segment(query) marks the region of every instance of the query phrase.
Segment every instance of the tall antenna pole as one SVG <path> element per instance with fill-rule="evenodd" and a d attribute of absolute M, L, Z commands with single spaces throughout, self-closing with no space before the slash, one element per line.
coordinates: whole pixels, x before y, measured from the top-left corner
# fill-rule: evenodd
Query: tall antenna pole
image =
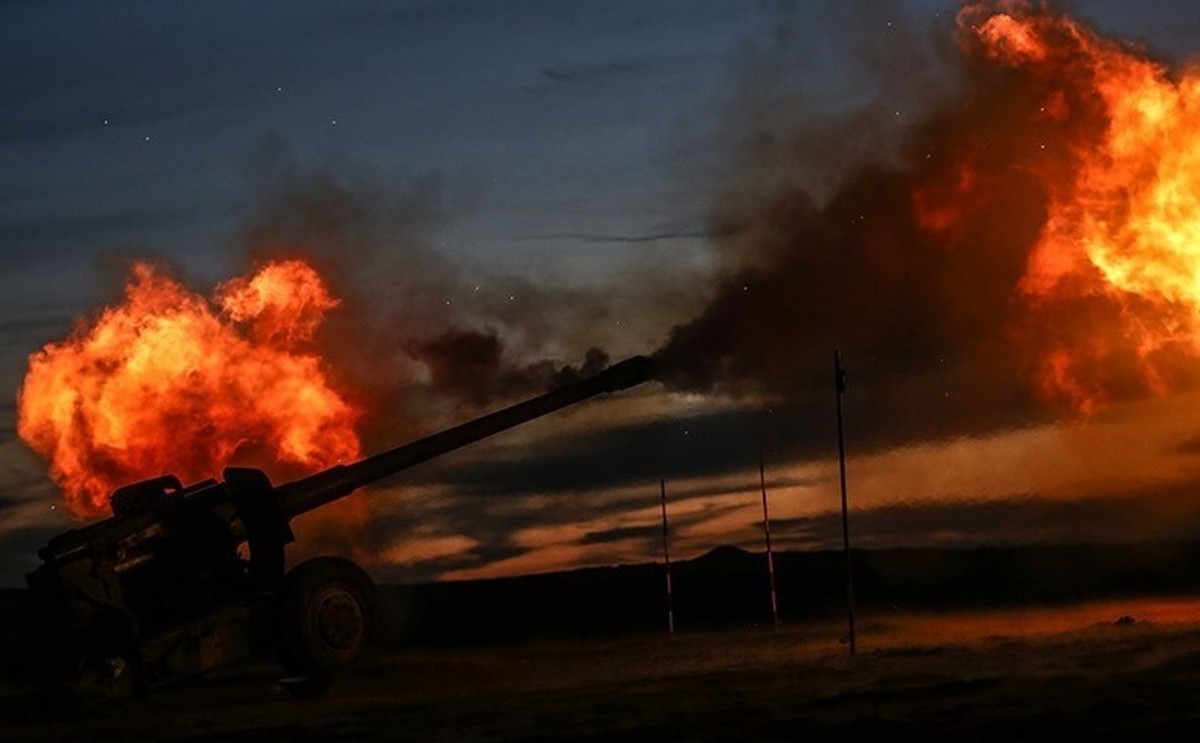
<path fill-rule="evenodd" d="M 856 654 L 855 622 L 852 553 L 850 544 L 846 471 L 846 461 L 844 435 L 842 398 L 846 389 L 846 374 L 842 367 L 840 350 L 834 350 L 838 445 L 843 542 L 845 557 L 846 577 L 846 597 L 848 630 L 847 639 L 850 656 Z"/>
<path fill-rule="evenodd" d="M 662 520 L 662 534 L 665 574 L 667 624 L 668 634 L 674 634 L 673 597 L 669 543 L 669 536 L 666 501 L 665 479 L 660 479 L 661 508 Z"/>
<path fill-rule="evenodd" d="M 770 595 L 770 601 L 774 628 L 777 633 L 780 627 L 772 546 L 767 491 L 765 487 L 765 473 L 763 456 L 760 450 L 759 458 L 760 491 L 761 491 L 763 515 L 763 524 L 765 539 Z"/>

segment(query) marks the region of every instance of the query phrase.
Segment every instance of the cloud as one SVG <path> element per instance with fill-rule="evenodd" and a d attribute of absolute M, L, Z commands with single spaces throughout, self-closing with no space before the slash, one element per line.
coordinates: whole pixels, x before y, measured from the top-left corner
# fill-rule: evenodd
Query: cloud
<path fill-rule="evenodd" d="M 641 71 L 645 66 L 644 62 L 624 61 L 612 61 L 601 63 L 581 63 L 565 65 L 559 65 L 543 68 L 542 73 L 545 77 L 556 83 L 569 84 L 584 83 L 614 76 L 624 76 Z"/>
<path fill-rule="evenodd" d="M 26 499 L 9 495 L 0 495 L 0 524 L 6 519 L 6 512 L 26 504 Z"/>
<path fill-rule="evenodd" d="M 1172 453 L 1183 455 L 1191 455 L 1200 454 L 1200 435 L 1185 438 L 1177 442 L 1176 446 L 1169 448 Z"/>
<path fill-rule="evenodd" d="M 616 423 L 598 426 L 593 430 L 563 432 L 524 446 L 517 456 L 498 451 L 457 461 L 452 455 L 403 476 L 408 482 L 446 486 L 465 496 L 513 497 L 541 492 L 596 492 L 643 483 L 654 484 L 662 477 L 669 480 L 714 477 L 742 473 L 756 480 L 758 456 L 763 454 L 769 467 L 796 461 L 836 459 L 836 427 L 832 381 L 821 398 L 769 407 L 741 406 L 710 412 L 687 412 L 631 423 Z M 964 410 L 955 408 L 955 399 L 931 393 L 929 410 L 897 415 L 870 393 L 853 388 L 847 396 L 846 430 L 855 456 L 883 451 L 899 443 L 945 439 L 973 430 L 1016 429 L 1031 418 L 1020 411 L 997 411 L 995 415 L 969 417 L 970 405 Z"/>
<path fill-rule="evenodd" d="M 1200 503 L 1194 497 L 1194 484 L 1148 487 L 1143 490 L 1060 501 L 1032 494 L 1005 499 L 976 502 L 944 502 L 893 504 L 867 510 L 852 510 L 850 523 L 853 545 L 864 548 L 928 545 L 963 547 L 1008 544 L 1062 544 L 1184 540 L 1193 539 L 1200 528 Z M 835 549 L 842 515 L 833 511 L 810 517 L 772 520 L 773 533 L 783 542 Z"/>
<path fill-rule="evenodd" d="M 640 57 L 642 58 L 617 59 L 600 62 L 581 62 L 546 66 L 541 69 L 542 81 L 524 85 L 521 90 L 531 98 L 558 94 L 590 92 L 599 87 L 617 85 L 628 85 L 635 77 L 656 74 L 666 67 L 666 60 L 660 58 Z"/>
<path fill-rule="evenodd" d="M 529 553 L 530 549 L 504 542 L 492 544 L 480 544 L 457 554 L 430 558 L 395 566 L 382 565 L 376 570 L 383 580 L 391 579 L 406 583 L 435 581 L 448 574 L 463 571 L 474 571 L 490 565 L 518 558 Z"/>
<path fill-rule="evenodd" d="M 602 544 L 630 540 L 636 540 L 650 542 L 661 539 L 661 527 L 650 525 L 631 526 L 587 532 L 580 541 L 581 544 L 588 545 Z"/>
<path fill-rule="evenodd" d="M 534 235 L 527 238 L 554 242 L 571 241 L 575 242 L 600 244 L 604 243 L 637 244 L 656 243 L 670 241 L 693 241 L 704 237 L 706 233 L 698 229 L 690 229 L 682 225 L 674 229 L 661 229 L 635 234 L 574 233 L 570 232 L 539 235 Z"/>

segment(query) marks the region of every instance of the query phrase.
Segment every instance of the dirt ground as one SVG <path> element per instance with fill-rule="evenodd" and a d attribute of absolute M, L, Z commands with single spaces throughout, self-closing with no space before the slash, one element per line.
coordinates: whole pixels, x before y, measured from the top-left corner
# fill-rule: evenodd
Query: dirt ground
<path fill-rule="evenodd" d="M 8 741 L 207 740 L 383 740 L 446 741 L 655 739 L 660 740 L 799 740 L 817 734 L 860 732 L 921 733 L 970 740 L 1010 740 L 1016 735 L 1066 737 L 1150 733 L 1161 739 L 1192 738 L 1200 728 L 1200 599 L 1100 603 L 1064 608 L 947 614 L 865 613 L 859 617 L 858 653 L 850 658 L 840 622 L 767 627 L 618 638 L 392 651 L 342 678 L 326 698 L 294 701 L 266 668 L 245 668 L 160 691 L 145 699 L 115 702 L 58 697 L 12 686 L 0 689 L 1 739 Z"/>

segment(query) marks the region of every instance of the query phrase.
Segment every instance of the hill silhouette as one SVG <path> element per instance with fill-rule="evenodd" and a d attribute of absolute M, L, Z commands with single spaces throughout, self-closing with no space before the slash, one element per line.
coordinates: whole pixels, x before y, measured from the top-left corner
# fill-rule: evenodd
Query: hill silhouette
<path fill-rule="evenodd" d="M 1186 594 L 1200 592 L 1200 542 L 984 547 L 967 549 L 907 548 L 853 551 L 856 602 L 864 613 L 876 610 L 1010 607 L 1067 603 L 1127 596 Z M 388 637 L 397 642 L 452 643 L 661 630 L 666 626 L 665 574 L 662 563 L 642 563 L 499 579 L 382 586 L 389 624 Z M 677 629 L 764 624 L 772 621 L 765 556 L 726 545 L 689 560 L 672 563 L 673 601 Z M 845 555 L 839 551 L 775 553 L 776 581 L 781 620 L 835 616 L 845 609 Z"/>
<path fill-rule="evenodd" d="M 1121 597 L 1200 594 L 1200 541 L 1189 542 L 990 547 L 968 549 L 904 548 L 853 551 L 855 598 L 861 616 L 902 611 L 1059 605 Z M 576 638 L 666 631 L 665 575 L 662 563 L 643 563 L 483 580 L 381 585 L 384 647 L 466 645 L 519 640 Z M 673 603 L 677 631 L 764 626 L 772 621 L 765 555 L 725 545 L 691 559 L 672 563 Z M 835 618 L 845 611 L 845 556 L 839 551 L 775 553 L 776 581 L 781 621 Z M 0 589 L 0 635 L 7 676 L 21 665 L 36 664 L 41 653 L 35 635 L 38 620 L 26 611 L 24 589 Z"/>

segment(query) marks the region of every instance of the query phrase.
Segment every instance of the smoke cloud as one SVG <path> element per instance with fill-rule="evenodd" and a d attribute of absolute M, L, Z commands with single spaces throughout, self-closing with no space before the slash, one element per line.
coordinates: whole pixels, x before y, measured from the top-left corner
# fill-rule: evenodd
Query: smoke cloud
<path fill-rule="evenodd" d="M 1144 371 L 1144 342 L 1131 330 L 1130 316 L 1141 326 L 1177 323 L 1178 316 L 1139 309 L 1140 297 L 1081 284 L 1074 289 L 1064 283 L 1045 295 L 1031 292 L 1030 279 L 1054 209 L 1080 190 L 1081 161 L 1105 141 L 1115 116 L 1097 92 L 1105 82 L 1097 59 L 1106 54 L 1121 64 L 1153 66 L 1143 51 L 1102 38 L 1046 6 L 1018 3 L 973 3 L 956 20 L 945 18 L 935 34 L 957 42 L 948 55 L 891 59 L 889 65 L 873 65 L 877 89 L 904 90 L 908 100 L 833 114 L 789 100 L 785 84 L 762 94 L 789 51 L 785 45 L 767 46 L 754 56 L 745 93 L 736 97 L 730 140 L 739 143 L 710 215 L 710 239 L 725 263 L 709 305 L 693 319 L 675 326 L 656 355 L 671 388 L 770 399 L 803 399 L 828 388 L 831 350 L 840 347 L 870 406 L 893 415 L 931 416 L 968 431 L 1020 411 L 1035 417 L 1043 402 L 1086 412 L 1084 393 L 1110 400 L 1138 397 L 1191 381 L 1195 364 L 1175 345 L 1162 350 L 1155 375 Z M 1017 63 L 997 56 L 1004 45 L 979 33 L 979 24 L 1006 12 L 1051 50 Z M 1044 377 L 1054 371 L 1055 353 L 1071 353 L 1068 381 L 1087 387 L 1077 396 L 1068 389 L 1046 393 Z M 913 81 L 944 81 L 934 92 L 913 92 Z M 847 145 L 874 139 L 887 145 L 878 149 Z"/>
<path fill-rule="evenodd" d="M 1028 291 L 1030 267 L 1054 205 L 1073 184 L 1082 151 L 1102 139 L 1112 114 L 1097 98 L 1095 73 L 1082 59 L 1081 42 L 1050 27 L 1045 39 L 1062 47 L 1046 63 L 1022 66 L 999 62 L 972 29 L 995 13 L 1055 23 L 1064 18 L 1045 5 L 980 3 L 925 30 L 912 27 L 898 4 L 870 5 L 872 16 L 892 19 L 886 24 L 859 24 L 864 6 L 829 12 L 839 42 L 857 49 L 843 74 L 862 95 L 835 108 L 800 81 L 800 71 L 829 61 L 800 40 L 797 18 L 785 3 L 768 6 L 769 41 L 746 52 L 730 99 L 707 133 L 729 149 L 713 192 L 706 234 L 718 270 L 708 284 L 687 284 L 660 267 L 641 279 L 593 293 L 548 289 L 518 277 L 473 286 L 450 261 L 430 248 L 433 233 L 479 196 L 468 189 L 456 191 L 436 177 L 418 178 L 402 193 L 385 190 L 369 178 L 300 173 L 280 143 L 264 144 L 252 169 L 260 204 L 243 232 L 242 249 L 255 257 L 300 252 L 318 262 L 347 308 L 327 332 L 353 388 L 366 390 L 376 410 L 391 404 L 409 408 L 386 417 L 386 435 L 441 406 L 448 416 L 528 395 L 602 368 L 613 348 L 631 343 L 600 327 L 617 315 L 651 316 L 669 329 L 654 353 L 670 389 L 803 405 L 828 391 L 831 352 L 840 348 L 865 406 L 892 417 L 926 418 L 937 431 L 974 430 L 1041 416 L 1046 396 L 1037 381 L 1064 346 L 1091 355 L 1088 382 L 1116 400 L 1153 391 L 1139 365 L 1138 339 L 1114 333 L 1098 349 L 1095 339 L 1131 313 L 1128 300 L 1085 290 L 1033 298 Z M 1191 383 L 1187 364 L 1163 366 L 1172 383 Z M 687 319 L 681 296 L 709 298 Z M 1079 401 L 1055 398 L 1061 412 Z"/>
<path fill-rule="evenodd" d="M 587 337 L 583 329 L 614 312 L 614 303 L 602 294 L 544 288 L 520 277 L 465 279 L 461 268 L 431 247 L 437 233 L 479 197 L 468 188 L 455 189 L 436 176 L 412 178 L 405 189 L 385 187 L 377 175 L 325 170 L 309 172 L 297 167 L 285 143 L 269 137 L 251 157 L 250 179 L 255 191 L 255 208 L 243 227 L 236 254 L 255 262 L 297 254 L 317 266 L 343 304 L 327 321 L 319 342 L 335 359 L 346 386 L 366 397 L 368 435 L 385 445 L 461 417 L 466 412 L 541 393 L 553 387 L 601 371 L 609 362 L 608 354 L 593 346 L 577 346 L 574 339 Z"/>

